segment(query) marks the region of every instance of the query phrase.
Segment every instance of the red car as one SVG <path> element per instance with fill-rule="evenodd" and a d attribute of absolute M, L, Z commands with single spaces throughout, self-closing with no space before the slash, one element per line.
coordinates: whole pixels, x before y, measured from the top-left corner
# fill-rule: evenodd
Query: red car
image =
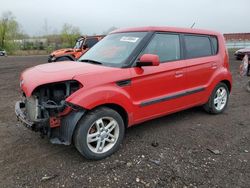
<path fill-rule="evenodd" d="M 64 62 L 39 65 L 28 69 L 23 72 L 20 79 L 20 84 L 23 100 L 16 103 L 15 110 L 18 118 L 26 125 L 36 131 L 40 131 L 43 135 L 48 135 L 52 143 L 56 143 L 69 145 L 73 143 L 80 153 L 88 159 L 102 159 L 114 153 L 120 146 L 124 137 L 125 129 L 142 122 L 179 111 L 196 106 L 203 106 L 206 111 L 213 114 L 218 114 L 223 112 L 227 106 L 232 85 L 232 78 L 229 70 L 228 55 L 222 35 L 216 32 L 202 30 L 165 27 L 142 27 L 116 30 L 104 38 L 86 53 L 76 62 Z"/>

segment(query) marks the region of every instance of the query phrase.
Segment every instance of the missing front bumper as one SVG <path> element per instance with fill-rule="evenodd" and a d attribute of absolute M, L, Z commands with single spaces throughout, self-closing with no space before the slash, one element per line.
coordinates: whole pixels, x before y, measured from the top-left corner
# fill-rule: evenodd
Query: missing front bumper
<path fill-rule="evenodd" d="M 59 144 L 70 145 L 72 141 L 72 138 L 73 134 L 78 122 L 85 113 L 86 112 L 84 109 L 80 109 L 74 110 L 65 116 L 61 117 L 61 123 L 60 127 L 52 128 L 50 128 L 49 123 L 47 119 L 36 122 L 31 122 L 25 114 L 25 103 L 21 101 L 17 101 L 15 107 L 15 112 L 17 117 L 26 127 L 31 129 L 35 131 L 40 131 L 43 135 L 47 135 L 50 139 L 50 141 L 54 144 Z"/>

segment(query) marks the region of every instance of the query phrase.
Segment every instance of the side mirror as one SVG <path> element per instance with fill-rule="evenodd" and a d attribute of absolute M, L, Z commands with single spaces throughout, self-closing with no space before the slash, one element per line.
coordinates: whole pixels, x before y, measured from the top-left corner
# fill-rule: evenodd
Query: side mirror
<path fill-rule="evenodd" d="M 142 55 L 137 63 L 137 66 L 141 67 L 142 66 L 158 66 L 160 64 L 160 60 L 158 55 L 150 54 L 145 54 L 143 55 Z"/>

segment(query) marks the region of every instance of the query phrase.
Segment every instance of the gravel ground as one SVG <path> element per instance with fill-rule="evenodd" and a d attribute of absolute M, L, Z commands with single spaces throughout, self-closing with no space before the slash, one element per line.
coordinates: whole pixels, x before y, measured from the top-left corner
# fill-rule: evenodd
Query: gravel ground
<path fill-rule="evenodd" d="M 250 94 L 245 91 L 244 85 L 247 79 L 238 77 L 238 69 L 240 62 L 231 58 L 231 68 L 234 80 L 233 90 L 227 110 L 222 115 L 209 115 L 200 108 L 194 108 L 150 121 L 128 129 L 121 149 L 110 157 L 100 161 L 89 161 L 82 157 L 73 146 L 52 145 L 47 139 L 41 139 L 38 134 L 27 129 L 17 122 L 14 112 L 14 104 L 19 98 L 19 84 L 18 77 L 25 68 L 46 62 L 47 56 L 31 56 L 29 57 L 0 57 L 0 168 L 0 187 L 250 187 Z"/>

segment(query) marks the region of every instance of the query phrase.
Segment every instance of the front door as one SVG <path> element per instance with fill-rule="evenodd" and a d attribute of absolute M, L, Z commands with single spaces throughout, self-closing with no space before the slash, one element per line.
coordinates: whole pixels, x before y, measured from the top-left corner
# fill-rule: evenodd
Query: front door
<path fill-rule="evenodd" d="M 135 107 L 133 117 L 136 123 L 162 115 L 168 113 L 172 112 L 184 106 L 182 95 L 186 88 L 186 68 L 185 62 L 181 60 L 180 36 L 178 34 L 160 33 L 156 33 L 153 37 L 150 42 L 145 49 L 141 54 L 155 54 L 159 56 L 161 62 L 159 66 L 155 66 L 135 67 L 131 68 L 131 87 L 133 102 Z"/>

